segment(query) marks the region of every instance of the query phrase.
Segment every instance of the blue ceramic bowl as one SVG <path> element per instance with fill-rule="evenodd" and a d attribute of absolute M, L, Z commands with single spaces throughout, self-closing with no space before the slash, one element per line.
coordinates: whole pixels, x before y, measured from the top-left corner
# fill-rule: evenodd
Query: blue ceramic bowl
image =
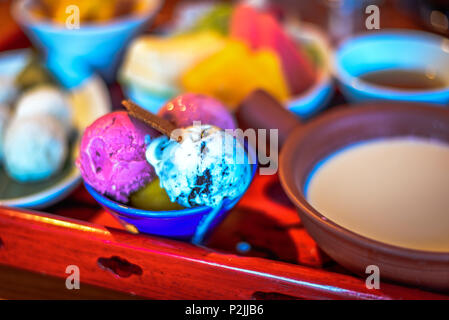
<path fill-rule="evenodd" d="M 31 13 L 32 7 L 36 5 L 36 0 L 17 0 L 12 7 L 13 16 L 20 23 L 35 45 L 44 51 L 49 69 L 58 77 L 62 84 L 70 88 L 76 86 L 96 72 L 103 76 L 106 81 L 114 80 L 117 67 L 125 48 L 129 41 L 141 31 L 146 22 L 156 14 L 161 6 L 163 0 L 143 0 L 147 5 L 142 12 L 116 19 L 106 23 L 85 23 L 81 21 L 79 29 L 69 29 L 64 25 L 55 23 L 49 20 L 43 20 L 36 17 Z"/>
<path fill-rule="evenodd" d="M 399 101 L 422 102 L 447 105 L 449 101 L 449 53 L 449 39 L 428 33 L 419 31 L 394 30 L 371 33 L 354 37 L 343 43 L 336 51 L 334 57 L 334 71 L 341 90 L 348 99 L 354 102 L 385 99 Z M 405 90 L 375 85 L 362 80 L 360 76 L 368 72 L 379 71 L 389 69 L 422 70 L 423 72 L 439 76 L 447 84 L 443 88 L 428 90 Z"/>
<path fill-rule="evenodd" d="M 307 119 L 320 112 L 328 103 L 334 92 L 334 85 L 331 70 L 331 51 L 327 37 L 321 30 L 310 24 L 303 23 L 299 26 L 295 24 L 291 23 L 286 25 L 287 30 L 293 40 L 302 45 L 313 48 L 314 53 L 317 57 L 315 58 L 320 62 L 316 65 L 317 71 L 317 76 L 316 80 L 310 88 L 298 95 L 291 97 L 286 103 L 286 108 L 303 119 Z M 122 87 L 126 95 L 130 100 L 134 101 L 152 113 L 157 113 L 161 107 L 174 97 L 160 96 L 149 90 L 136 84 L 122 83 Z"/>
<path fill-rule="evenodd" d="M 114 201 L 107 197 L 99 193 L 89 185 L 85 183 L 86 189 L 103 208 L 120 219 L 125 226 L 130 225 L 136 228 L 139 232 L 144 233 L 184 240 L 191 240 L 193 236 L 197 233 L 197 229 L 200 224 L 207 215 L 212 212 L 212 208 L 204 206 L 171 211 L 151 211 L 134 208 L 124 204 Z M 228 211 L 232 209 L 238 202 L 244 193 L 240 197 L 230 201 L 225 200 L 223 205 L 208 226 L 205 235 L 209 234 L 223 219 Z M 257 164 L 252 164 L 252 175 L 251 180 L 253 179 L 257 169 Z"/>

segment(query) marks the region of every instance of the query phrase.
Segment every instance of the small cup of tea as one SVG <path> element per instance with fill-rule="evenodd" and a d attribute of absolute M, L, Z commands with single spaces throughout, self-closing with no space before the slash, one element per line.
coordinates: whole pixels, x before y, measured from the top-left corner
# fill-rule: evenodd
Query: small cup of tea
<path fill-rule="evenodd" d="M 374 33 L 364 34 L 352 38 L 341 44 L 334 54 L 334 71 L 341 90 L 347 99 L 356 102 L 370 100 L 389 100 L 423 102 L 448 105 L 449 101 L 449 39 L 425 32 L 415 31 L 397 30 L 395 31 L 382 31 Z"/>

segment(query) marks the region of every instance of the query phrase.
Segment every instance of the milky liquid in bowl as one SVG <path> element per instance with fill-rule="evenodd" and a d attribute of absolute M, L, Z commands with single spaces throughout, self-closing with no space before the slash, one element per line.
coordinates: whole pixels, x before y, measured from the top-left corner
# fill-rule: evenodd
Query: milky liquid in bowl
<path fill-rule="evenodd" d="M 449 144 L 429 140 L 422 138 L 399 137 L 360 143 L 343 149 L 327 158 L 317 165 L 310 175 L 305 190 L 307 200 L 316 210 L 333 222 L 345 228 L 361 235 L 384 243 L 412 249 L 441 252 L 449 252 Z"/>

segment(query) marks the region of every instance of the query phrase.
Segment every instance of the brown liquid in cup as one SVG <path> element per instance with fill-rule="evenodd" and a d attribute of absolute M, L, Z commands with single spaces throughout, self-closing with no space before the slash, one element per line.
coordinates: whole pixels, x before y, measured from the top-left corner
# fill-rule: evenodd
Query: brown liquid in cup
<path fill-rule="evenodd" d="M 388 87 L 405 90 L 432 90 L 444 88 L 448 84 L 436 74 L 431 72 L 426 72 L 423 70 L 387 69 L 389 70 L 383 70 L 365 73 L 359 76 L 360 79 L 371 84 L 379 86 Z"/>

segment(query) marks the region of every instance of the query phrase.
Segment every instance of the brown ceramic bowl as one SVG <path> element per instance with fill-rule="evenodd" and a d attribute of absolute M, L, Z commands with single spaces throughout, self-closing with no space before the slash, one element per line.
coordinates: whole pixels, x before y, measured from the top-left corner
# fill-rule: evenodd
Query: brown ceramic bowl
<path fill-rule="evenodd" d="M 386 279 L 437 290 L 449 291 L 449 252 L 431 252 L 402 248 L 366 238 L 331 221 L 315 210 L 305 199 L 304 186 L 310 172 L 320 160 L 350 144 L 366 140 L 402 136 L 414 136 L 437 139 L 449 143 L 449 110 L 432 106 L 408 103 L 384 102 L 386 103 L 372 102 L 359 107 L 343 108 L 323 115 L 303 126 L 299 126 L 290 134 L 283 147 L 280 158 L 280 178 L 284 189 L 297 208 L 305 227 L 321 248 L 331 257 L 349 270 L 367 276 L 365 272 L 367 265 L 375 265 L 379 267 L 381 280 Z"/>

